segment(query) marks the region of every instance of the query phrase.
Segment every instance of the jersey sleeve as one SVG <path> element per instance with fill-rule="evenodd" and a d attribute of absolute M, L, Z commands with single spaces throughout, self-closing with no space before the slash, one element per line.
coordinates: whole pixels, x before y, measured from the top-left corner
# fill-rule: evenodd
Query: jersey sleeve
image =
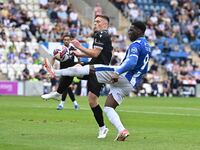
<path fill-rule="evenodd" d="M 139 44 L 132 43 L 134 44 L 131 44 L 127 51 L 129 52 L 127 52 L 127 56 L 125 56 L 125 58 L 122 63 L 116 70 L 117 73 L 121 74 L 130 70 L 133 70 L 136 65 L 138 61 L 139 51 Z"/>
<path fill-rule="evenodd" d="M 138 43 L 134 43 L 132 44 L 131 44 L 128 50 L 128 56 L 126 57 L 138 57 L 139 55 L 140 45 Z"/>

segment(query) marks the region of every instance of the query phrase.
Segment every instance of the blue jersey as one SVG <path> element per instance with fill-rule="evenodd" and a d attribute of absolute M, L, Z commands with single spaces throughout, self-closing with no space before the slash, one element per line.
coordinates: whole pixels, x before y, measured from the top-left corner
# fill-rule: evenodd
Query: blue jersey
<path fill-rule="evenodd" d="M 126 54 L 120 66 L 115 70 L 120 74 L 126 73 L 125 74 L 125 76 L 130 82 L 134 87 L 138 85 L 139 84 L 141 80 L 143 75 L 147 73 L 148 69 L 148 64 L 151 54 L 151 49 L 149 44 L 145 37 L 140 37 L 130 45 L 126 52 Z"/>

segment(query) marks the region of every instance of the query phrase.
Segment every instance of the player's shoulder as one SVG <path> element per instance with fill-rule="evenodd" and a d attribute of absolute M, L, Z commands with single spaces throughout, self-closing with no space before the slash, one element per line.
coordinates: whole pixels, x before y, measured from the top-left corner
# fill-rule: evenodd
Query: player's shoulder
<path fill-rule="evenodd" d="M 133 41 L 130 45 L 130 48 L 136 47 L 134 48 L 139 48 L 141 44 L 141 41 L 139 40 L 135 40 L 137 41 Z"/>
<path fill-rule="evenodd" d="M 144 37 L 140 37 L 142 38 L 139 38 L 132 43 L 142 44 L 147 42 L 146 38 Z"/>
<path fill-rule="evenodd" d="M 108 30 L 101 30 L 103 31 L 99 31 L 95 33 L 95 37 L 97 38 L 101 38 L 110 37 L 109 32 L 108 34 Z"/>
<path fill-rule="evenodd" d="M 144 47 L 144 43 L 143 39 L 139 38 L 138 39 L 132 42 L 129 47 L 129 51 L 132 53 L 138 53 L 142 52 Z"/>
<path fill-rule="evenodd" d="M 107 36 L 109 36 L 109 34 L 108 30 L 103 30 L 99 32 L 101 33 L 100 34 Z"/>
<path fill-rule="evenodd" d="M 138 47 L 143 46 L 149 43 L 147 42 L 146 38 L 142 37 L 144 38 L 139 38 L 131 43 L 131 47 Z"/>

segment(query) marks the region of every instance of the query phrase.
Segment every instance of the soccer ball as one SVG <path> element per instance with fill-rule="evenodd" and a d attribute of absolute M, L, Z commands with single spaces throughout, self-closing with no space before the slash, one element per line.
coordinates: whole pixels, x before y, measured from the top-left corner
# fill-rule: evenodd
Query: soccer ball
<path fill-rule="evenodd" d="M 62 45 L 63 46 L 60 46 L 55 49 L 54 49 L 53 53 L 53 57 L 57 60 L 62 62 L 68 60 L 70 57 L 69 50 L 66 46 Z"/>

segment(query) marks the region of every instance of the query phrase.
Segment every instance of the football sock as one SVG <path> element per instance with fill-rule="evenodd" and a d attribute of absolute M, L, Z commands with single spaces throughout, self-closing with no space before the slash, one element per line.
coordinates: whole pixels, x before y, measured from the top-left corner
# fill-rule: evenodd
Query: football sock
<path fill-rule="evenodd" d="M 65 106 L 64 105 L 65 101 L 61 101 L 59 105 Z"/>
<path fill-rule="evenodd" d="M 64 91 L 62 94 L 62 99 L 60 100 L 65 101 L 67 96 L 67 92 Z"/>
<path fill-rule="evenodd" d="M 77 101 L 76 100 L 74 101 L 73 102 L 74 105 L 78 105 Z"/>
<path fill-rule="evenodd" d="M 67 90 L 70 98 L 72 102 L 76 100 L 75 99 L 74 93 L 73 93 L 71 88 L 68 88 Z"/>
<path fill-rule="evenodd" d="M 55 70 L 55 76 L 72 76 L 83 77 L 85 75 L 89 75 L 89 71 L 90 69 L 89 65 L 84 65 L 86 66 L 78 66 L 70 67 L 65 69 Z"/>
<path fill-rule="evenodd" d="M 97 107 L 91 108 L 93 112 L 95 118 L 99 126 L 99 127 L 103 127 L 104 126 L 103 113 L 101 108 L 100 105 L 95 106 Z"/>
<path fill-rule="evenodd" d="M 100 127 L 100 130 L 104 130 L 106 128 L 105 124 L 104 126 Z"/>
<path fill-rule="evenodd" d="M 125 129 L 121 121 L 120 120 L 119 116 L 115 110 L 111 107 L 106 107 L 105 105 L 104 110 L 104 111 L 110 122 L 115 126 L 118 131 L 119 132 L 123 131 Z"/>

